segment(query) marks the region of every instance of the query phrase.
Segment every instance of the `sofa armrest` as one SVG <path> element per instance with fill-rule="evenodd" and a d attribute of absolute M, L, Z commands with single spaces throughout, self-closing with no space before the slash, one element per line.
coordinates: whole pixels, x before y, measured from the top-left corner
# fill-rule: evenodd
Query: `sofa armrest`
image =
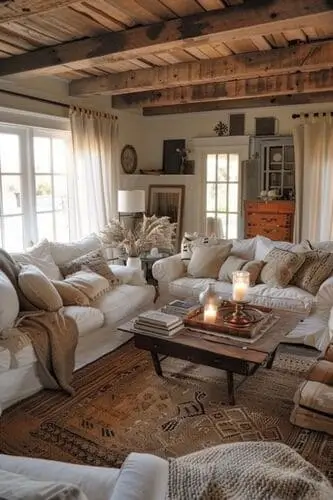
<path fill-rule="evenodd" d="M 168 472 L 169 466 L 168 461 L 154 455 L 139 453 L 130 453 L 126 459 L 122 466 L 110 500 L 165 500 L 167 494 L 168 480 Z"/>
<path fill-rule="evenodd" d="M 160 283 L 164 283 L 166 284 L 171 282 L 178 278 L 183 277 L 186 273 L 186 268 L 184 263 L 181 259 L 181 253 L 162 259 L 155 262 L 152 267 L 152 273 L 154 278 Z"/>
<path fill-rule="evenodd" d="M 331 276 L 322 283 L 316 296 L 316 312 L 322 313 L 326 313 L 328 317 L 330 311 L 333 306 L 333 276 Z"/>

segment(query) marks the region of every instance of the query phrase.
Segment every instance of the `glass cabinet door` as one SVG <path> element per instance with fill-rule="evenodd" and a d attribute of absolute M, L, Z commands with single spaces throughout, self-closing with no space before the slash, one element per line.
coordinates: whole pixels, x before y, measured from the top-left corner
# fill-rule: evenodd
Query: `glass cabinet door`
<path fill-rule="evenodd" d="M 275 190 L 281 199 L 293 199 L 295 190 L 295 169 L 294 148 L 291 137 L 266 140 L 268 139 L 262 140 L 260 150 L 260 157 L 262 168 L 262 189 L 267 191 L 270 190 Z"/>

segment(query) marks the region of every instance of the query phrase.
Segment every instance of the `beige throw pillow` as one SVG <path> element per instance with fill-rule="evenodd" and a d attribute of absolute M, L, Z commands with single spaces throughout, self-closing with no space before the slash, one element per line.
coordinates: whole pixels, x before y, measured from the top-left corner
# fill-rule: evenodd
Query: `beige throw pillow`
<path fill-rule="evenodd" d="M 71 274 L 75 273 L 85 267 L 90 269 L 94 272 L 102 276 L 108 280 L 111 286 L 115 286 L 120 284 L 119 280 L 114 274 L 111 270 L 105 258 L 102 253 L 102 250 L 94 250 L 67 263 L 61 266 L 60 269 L 64 277 Z"/>
<path fill-rule="evenodd" d="M 314 250 L 306 252 L 302 254 L 304 257 L 304 262 L 303 264 L 296 274 L 293 280 L 294 285 L 316 296 L 321 284 L 333 273 L 333 253 L 320 250 Z"/>
<path fill-rule="evenodd" d="M 21 290 L 27 299 L 36 307 L 42 310 L 51 311 L 58 311 L 63 305 L 61 297 L 56 288 L 43 272 L 34 265 L 22 266 L 18 276 L 18 283 Z"/>
<path fill-rule="evenodd" d="M 61 297 L 63 302 L 63 306 L 79 305 L 77 306 L 90 306 L 89 298 L 81 291 L 77 288 L 75 288 L 72 284 L 67 282 L 67 280 L 60 281 L 52 280 L 52 284 L 54 285 Z"/>
<path fill-rule="evenodd" d="M 70 284 L 76 288 L 88 297 L 91 302 L 95 300 L 104 294 L 110 289 L 110 285 L 107 279 L 100 275 L 92 271 L 87 269 L 88 270 L 81 270 L 71 275 L 66 278 L 66 282 Z"/>
<path fill-rule="evenodd" d="M 296 272 L 300 269 L 305 260 L 304 254 L 299 254 L 276 248 L 269 251 L 264 260 L 266 263 L 261 271 L 260 278 L 262 282 L 271 286 L 283 288 L 287 286 L 291 281 Z"/>
<path fill-rule="evenodd" d="M 188 274 L 196 278 L 213 278 L 217 279 L 221 266 L 226 259 L 231 250 L 232 244 L 228 244 L 226 245 L 202 246 L 194 247 L 192 256 L 188 266 Z"/>
<path fill-rule="evenodd" d="M 249 272 L 250 276 L 250 286 L 255 286 L 265 261 L 248 261 L 232 255 L 230 255 L 222 265 L 219 273 L 218 280 L 228 282 L 232 282 L 232 273 L 240 270 Z"/>

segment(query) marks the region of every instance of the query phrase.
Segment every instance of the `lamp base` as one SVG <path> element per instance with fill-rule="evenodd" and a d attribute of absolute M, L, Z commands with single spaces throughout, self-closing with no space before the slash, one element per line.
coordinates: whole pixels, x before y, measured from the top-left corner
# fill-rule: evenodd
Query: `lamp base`
<path fill-rule="evenodd" d="M 124 226 L 126 230 L 130 230 L 134 233 L 139 223 L 141 223 L 143 219 L 143 213 L 141 212 L 139 213 L 119 213 L 119 219 L 120 223 Z"/>

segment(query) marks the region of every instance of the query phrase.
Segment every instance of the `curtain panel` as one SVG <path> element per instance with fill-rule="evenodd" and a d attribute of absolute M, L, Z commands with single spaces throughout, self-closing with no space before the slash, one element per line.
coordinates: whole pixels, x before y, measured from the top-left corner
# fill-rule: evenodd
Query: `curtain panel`
<path fill-rule="evenodd" d="M 70 116 L 74 159 L 72 175 L 70 180 L 73 196 L 71 202 L 72 225 L 77 236 L 80 237 L 95 231 L 99 231 L 117 212 L 118 170 L 118 121 L 116 117 L 109 114 L 87 110 L 76 107 L 70 107 Z"/>
<path fill-rule="evenodd" d="M 295 182 L 296 204 L 294 232 L 294 241 L 299 242 L 304 239 L 312 241 L 333 240 L 333 121 L 331 115 L 328 116 L 319 116 L 301 117 L 302 121 L 293 131 L 295 154 Z"/>

